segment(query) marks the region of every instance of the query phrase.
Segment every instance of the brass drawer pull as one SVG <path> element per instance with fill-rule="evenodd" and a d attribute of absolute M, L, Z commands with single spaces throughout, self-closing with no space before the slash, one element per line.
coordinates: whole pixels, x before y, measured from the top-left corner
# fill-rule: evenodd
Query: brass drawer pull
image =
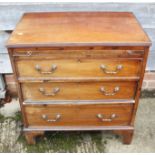
<path fill-rule="evenodd" d="M 55 119 L 48 119 L 48 115 L 44 114 L 42 115 L 42 119 L 46 120 L 48 122 L 56 122 L 60 120 L 61 116 L 60 114 L 56 114 Z"/>
<path fill-rule="evenodd" d="M 120 87 L 116 86 L 113 91 L 114 92 L 106 92 L 105 88 L 103 87 L 100 88 L 100 91 L 106 96 L 112 96 L 116 94 L 120 89 Z"/>
<path fill-rule="evenodd" d="M 37 64 L 35 67 L 35 68 L 39 73 L 44 74 L 50 74 L 54 72 L 57 68 L 57 66 L 58 65 L 54 64 L 51 66 L 51 70 L 49 71 L 42 71 L 41 67 Z"/>
<path fill-rule="evenodd" d="M 39 90 L 43 95 L 48 96 L 55 96 L 60 90 L 60 88 L 56 87 L 54 88 L 53 88 L 51 93 L 47 93 L 44 88 L 39 88 Z"/>
<path fill-rule="evenodd" d="M 100 67 L 103 71 L 104 73 L 109 74 L 117 74 L 121 69 L 122 71 L 123 66 L 121 65 L 117 65 L 115 70 L 113 71 L 108 71 L 106 66 L 102 64 L 101 63 Z"/>
<path fill-rule="evenodd" d="M 97 118 L 103 122 L 109 122 L 114 121 L 112 120 L 116 118 L 116 114 L 113 114 L 109 117 L 111 118 L 104 118 L 104 115 L 99 113 L 98 115 L 97 113 Z"/>

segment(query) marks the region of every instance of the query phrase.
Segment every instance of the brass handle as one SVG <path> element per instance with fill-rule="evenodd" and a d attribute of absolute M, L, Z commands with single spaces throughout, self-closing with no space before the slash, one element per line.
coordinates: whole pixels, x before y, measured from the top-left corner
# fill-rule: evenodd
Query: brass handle
<path fill-rule="evenodd" d="M 57 68 L 57 66 L 58 65 L 54 64 L 51 66 L 51 70 L 49 71 L 42 71 L 41 67 L 37 64 L 35 67 L 35 68 L 39 73 L 44 74 L 50 74 L 54 72 Z"/>
<path fill-rule="evenodd" d="M 60 114 L 56 114 L 55 119 L 48 119 L 48 115 L 44 114 L 42 115 L 42 119 L 46 120 L 48 122 L 56 122 L 60 120 L 61 116 Z"/>
<path fill-rule="evenodd" d="M 104 118 L 104 115 L 100 113 L 96 115 L 98 119 L 102 121 L 103 122 L 109 122 L 114 121 L 112 120 L 116 118 L 116 114 L 113 114 L 109 117 L 111 118 Z"/>
<path fill-rule="evenodd" d="M 101 63 L 100 67 L 103 71 L 104 73 L 109 74 L 117 74 L 121 69 L 122 71 L 123 66 L 121 65 L 117 65 L 115 70 L 113 71 L 108 71 L 106 66 L 102 64 Z"/>
<path fill-rule="evenodd" d="M 100 90 L 105 96 L 114 96 L 120 89 L 120 87 L 118 86 L 116 86 L 113 91 L 114 92 L 107 92 L 104 87 L 101 87 Z"/>
<path fill-rule="evenodd" d="M 60 90 L 60 88 L 56 87 L 54 88 L 53 88 L 51 93 L 47 93 L 44 88 L 39 88 L 39 90 L 43 95 L 48 96 L 55 96 Z"/>

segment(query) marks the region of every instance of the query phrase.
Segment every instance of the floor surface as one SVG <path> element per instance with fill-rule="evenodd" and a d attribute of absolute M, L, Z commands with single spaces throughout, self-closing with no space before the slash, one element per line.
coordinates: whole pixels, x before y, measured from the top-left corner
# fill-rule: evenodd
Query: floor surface
<path fill-rule="evenodd" d="M 23 136 L 21 136 L 21 122 L 16 119 L 11 119 L 17 116 L 14 116 L 15 112 L 20 110 L 18 100 L 13 99 L 12 103 L 7 104 L 0 109 L 0 114 L 4 116 L 4 120 L 0 124 L 0 152 L 105 152 L 109 153 L 116 152 L 127 152 L 125 153 L 132 152 L 147 152 L 151 153 L 155 152 L 155 98 L 145 98 L 140 100 L 140 102 L 136 118 L 135 127 L 135 131 L 133 139 L 132 144 L 128 145 L 123 145 L 121 141 L 121 137 L 114 135 L 109 132 L 72 132 L 62 133 L 52 132 L 47 134 L 44 138 L 39 138 L 37 141 L 37 145 L 31 146 L 27 145 Z"/>

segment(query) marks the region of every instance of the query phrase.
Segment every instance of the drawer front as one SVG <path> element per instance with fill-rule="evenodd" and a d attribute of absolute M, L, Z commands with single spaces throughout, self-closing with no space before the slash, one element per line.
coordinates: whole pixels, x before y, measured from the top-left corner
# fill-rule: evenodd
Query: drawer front
<path fill-rule="evenodd" d="M 66 83 L 60 82 L 56 82 L 34 83 L 22 83 L 22 88 L 24 100 L 34 101 L 59 100 L 93 100 L 112 99 L 134 99 L 137 83 L 133 81 L 131 82 L 82 82 L 76 83 L 70 82 Z"/>
<path fill-rule="evenodd" d="M 87 126 L 92 125 L 96 126 L 117 125 L 128 125 L 130 122 L 133 107 L 132 104 L 124 104 L 122 105 L 47 105 L 45 106 L 41 105 L 29 106 L 25 106 L 25 111 L 29 127 L 30 126 Z"/>
<path fill-rule="evenodd" d="M 141 65 L 141 61 L 128 59 L 117 59 L 119 60 L 109 59 L 104 60 L 102 59 L 80 59 L 76 58 L 78 59 L 65 59 L 51 60 L 47 59 L 21 60 L 17 60 L 16 63 L 17 70 L 19 78 L 20 77 L 121 77 L 125 76 L 128 77 L 135 76 L 139 76 Z"/>

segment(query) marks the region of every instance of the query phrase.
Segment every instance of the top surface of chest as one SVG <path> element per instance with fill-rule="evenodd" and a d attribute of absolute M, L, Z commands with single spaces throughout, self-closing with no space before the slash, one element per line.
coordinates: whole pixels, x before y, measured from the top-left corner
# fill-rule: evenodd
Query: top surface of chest
<path fill-rule="evenodd" d="M 108 46 L 126 46 L 130 45 L 141 46 L 146 46 L 150 45 L 150 41 L 148 37 L 139 24 L 135 17 L 132 13 L 124 12 L 55 12 L 51 13 L 25 13 L 15 29 L 7 43 L 7 47 L 17 47 L 50 46 L 72 46 L 76 45 L 83 46 L 95 45 Z"/>

